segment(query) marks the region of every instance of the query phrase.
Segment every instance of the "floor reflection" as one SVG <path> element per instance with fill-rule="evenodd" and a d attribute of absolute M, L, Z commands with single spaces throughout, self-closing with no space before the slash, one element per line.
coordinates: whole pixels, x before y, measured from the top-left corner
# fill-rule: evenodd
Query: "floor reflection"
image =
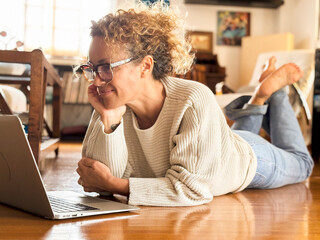
<path fill-rule="evenodd" d="M 305 224 L 309 209 L 308 207 L 312 200 L 312 196 L 310 190 L 303 184 L 297 184 L 271 190 L 248 190 L 243 192 L 217 197 L 209 204 L 192 207 L 144 207 L 138 212 L 138 216 L 115 221 L 82 222 L 75 225 L 55 227 L 49 233 L 54 234 L 66 228 L 72 229 L 76 232 L 80 232 L 83 236 L 78 236 L 78 239 L 111 239 L 115 237 L 118 239 L 123 239 L 134 238 L 138 233 L 140 239 L 249 239 L 262 239 L 270 235 L 277 236 L 277 232 L 280 233 L 279 237 L 284 236 L 291 239 L 303 239 L 299 233 L 308 234 L 308 230 Z"/>
<path fill-rule="evenodd" d="M 0 236 L 10 232 L 10 239 L 113 239 L 193 239 L 287 239 L 307 239 L 310 232 L 309 219 L 312 215 L 311 210 L 312 196 L 310 190 L 302 183 L 271 190 L 247 190 L 239 193 L 216 197 L 211 203 L 193 207 L 141 207 L 140 211 L 81 218 L 58 221 L 50 221 L 10 208 L 0 205 Z"/>
<path fill-rule="evenodd" d="M 64 222 L 54 224 L 46 234 L 43 239 L 67 239 L 71 240 L 76 239 L 78 240 L 83 239 L 114 239 L 116 236 L 116 239 L 123 239 L 122 226 L 127 224 L 128 219 L 134 217 L 139 216 L 134 213 L 125 213 L 123 214 L 114 214 L 97 217 L 99 218 L 93 217 L 79 219 L 75 219 L 74 221 L 67 220 Z"/>
<path fill-rule="evenodd" d="M 308 230 L 305 224 L 309 209 L 308 207 L 312 201 L 312 196 L 310 190 L 302 183 L 271 190 L 248 190 L 243 192 L 217 197 L 210 203 L 202 206 L 177 208 L 154 208 L 142 209 L 138 218 L 128 220 L 129 227 L 154 230 L 148 232 L 145 239 L 157 238 L 162 234 L 169 233 L 175 237 L 184 236 L 183 239 L 203 239 L 204 235 L 206 239 L 247 239 L 267 236 L 271 234 L 277 235 L 277 231 L 281 232 L 291 239 L 301 239 L 298 233 L 308 234 Z"/>

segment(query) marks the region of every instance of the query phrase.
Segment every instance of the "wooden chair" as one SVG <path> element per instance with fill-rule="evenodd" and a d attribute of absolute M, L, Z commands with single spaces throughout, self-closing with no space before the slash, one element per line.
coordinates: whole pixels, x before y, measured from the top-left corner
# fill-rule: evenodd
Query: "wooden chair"
<path fill-rule="evenodd" d="M 41 50 L 33 50 L 32 52 L 12 51 L 8 51 L 0 50 L 0 62 L 30 64 L 31 68 L 31 72 L 30 76 L 24 76 L 2 75 L 0 77 L 0 83 L 5 84 L 22 84 L 22 86 L 29 86 L 30 88 L 29 97 L 28 132 L 28 139 L 35 158 L 37 163 L 50 151 L 54 150 L 58 155 L 58 140 L 60 136 L 60 124 L 61 102 L 61 87 L 62 83 L 58 74 L 50 63 L 46 59 Z M 46 89 L 47 85 L 53 86 L 53 113 L 52 132 L 43 116 L 44 115 L 45 97 Z M 9 107 L 5 102 L 4 98 L 1 94 L 0 99 L 0 106 L 2 113 L 9 114 L 13 114 Z M 42 143 L 42 137 L 43 125 L 47 130 L 50 137 L 54 138 Z"/>

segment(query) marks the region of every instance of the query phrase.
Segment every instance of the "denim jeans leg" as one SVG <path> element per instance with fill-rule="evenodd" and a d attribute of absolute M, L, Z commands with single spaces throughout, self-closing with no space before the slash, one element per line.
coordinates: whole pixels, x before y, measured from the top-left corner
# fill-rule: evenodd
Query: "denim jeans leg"
<path fill-rule="evenodd" d="M 265 116 L 268 118 L 269 126 L 269 133 L 272 143 L 276 146 L 287 151 L 297 151 L 305 153 L 308 152 L 304 140 L 300 127 L 290 103 L 287 94 L 281 90 L 276 92 L 269 98 L 267 102 L 269 106 L 268 112 Z"/>
<path fill-rule="evenodd" d="M 252 188 L 267 189 L 280 187 L 285 185 L 292 184 L 304 181 L 309 175 L 309 168 L 305 161 L 299 156 L 293 153 L 284 150 L 277 147 L 261 137 L 253 133 L 247 131 L 235 130 L 234 132 L 240 136 L 248 142 L 252 148 L 256 156 L 257 160 L 257 168 L 256 173 L 253 179 L 247 188 Z"/>
<path fill-rule="evenodd" d="M 241 96 L 230 103 L 226 106 L 224 110 L 227 117 L 231 120 L 235 121 L 231 128 L 233 130 L 245 130 L 257 134 L 259 133 L 262 123 L 264 114 L 267 112 L 267 105 L 260 106 L 247 104 L 251 97 L 252 96 Z"/>
<path fill-rule="evenodd" d="M 254 151 L 258 161 L 256 174 L 253 180 L 247 188 L 272 188 L 303 181 L 311 174 L 313 166 L 313 161 L 305 145 L 303 137 L 298 123 L 287 96 L 286 93 L 281 90 L 272 95 L 267 102 L 267 105 L 261 106 L 246 104 L 250 98 L 249 96 L 241 97 L 232 102 L 226 106 L 225 111 L 226 115 L 235 122 L 231 129 L 243 138 L 250 144 Z M 257 135 L 260 129 L 262 123 L 268 132 L 272 143 L 269 142 Z"/>
<path fill-rule="evenodd" d="M 313 167 L 314 163 L 311 157 L 305 144 L 304 138 L 302 133 L 300 127 L 294 112 L 292 108 L 287 95 L 283 90 L 279 90 L 270 97 L 267 102 L 269 106 L 268 112 L 265 116 L 265 118 L 268 118 L 269 126 L 269 133 L 272 144 L 281 149 L 293 154 L 302 160 L 306 165 L 308 169 L 308 175 L 310 175 Z"/>

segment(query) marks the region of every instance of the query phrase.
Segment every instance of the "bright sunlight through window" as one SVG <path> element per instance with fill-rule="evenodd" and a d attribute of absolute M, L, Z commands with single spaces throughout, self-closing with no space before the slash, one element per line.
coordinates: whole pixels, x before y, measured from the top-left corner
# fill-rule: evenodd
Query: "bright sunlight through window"
<path fill-rule="evenodd" d="M 32 50 L 36 48 L 41 48 L 44 53 L 57 57 L 82 57 L 87 55 L 90 38 L 89 33 L 92 20 L 96 21 L 115 9 L 115 0 L 22 0 L 2 1 L 0 19 L 0 32 L 5 31 L 7 35 L 0 43 L 0 49 L 5 49 L 9 50 L 15 48 L 17 40 L 24 42 L 23 50 Z"/>

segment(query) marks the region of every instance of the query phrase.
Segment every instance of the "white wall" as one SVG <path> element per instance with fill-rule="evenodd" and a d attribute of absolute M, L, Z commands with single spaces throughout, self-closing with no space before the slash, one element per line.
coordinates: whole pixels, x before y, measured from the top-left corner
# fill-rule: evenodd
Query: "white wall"
<path fill-rule="evenodd" d="M 308 48 L 315 49 L 319 22 L 318 21 L 319 0 L 285 0 L 285 4 L 277 10 L 277 15 L 278 21 L 277 32 L 281 33 L 284 32 L 290 32 L 294 34 L 295 38 L 295 48 L 299 49 Z"/>

